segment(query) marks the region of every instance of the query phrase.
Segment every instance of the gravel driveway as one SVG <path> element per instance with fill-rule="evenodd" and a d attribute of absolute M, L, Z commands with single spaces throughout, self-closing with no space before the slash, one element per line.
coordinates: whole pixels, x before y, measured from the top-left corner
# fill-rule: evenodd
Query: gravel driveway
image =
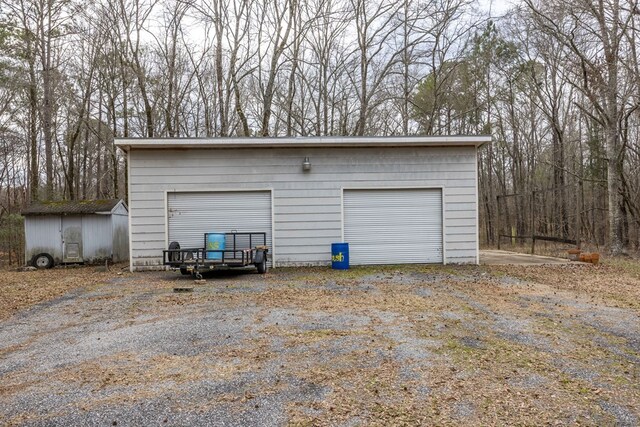
<path fill-rule="evenodd" d="M 561 265 L 540 267 L 476 267 L 426 266 L 359 268 L 343 272 L 323 268 L 277 269 L 264 276 L 252 273 L 215 275 L 201 285 L 174 273 L 112 273 L 56 297 L 22 309 L 0 321 L 0 425 L 195 425 L 200 426 L 357 425 L 566 424 L 634 426 L 640 422 L 640 308 L 638 275 L 612 267 Z M 33 275 L 45 287 L 51 271 L 12 274 Z M 173 293 L 174 286 L 194 286 L 193 293 Z M 86 277 L 89 267 L 64 273 Z"/>

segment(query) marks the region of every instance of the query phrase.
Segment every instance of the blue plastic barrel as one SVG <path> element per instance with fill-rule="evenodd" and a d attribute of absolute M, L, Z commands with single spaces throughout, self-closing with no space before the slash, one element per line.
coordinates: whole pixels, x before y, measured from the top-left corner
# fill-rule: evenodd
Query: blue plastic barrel
<path fill-rule="evenodd" d="M 225 250 L 225 234 L 221 233 L 207 233 L 207 238 L 206 247 L 207 251 L 213 250 L 214 251 L 221 250 Z M 212 260 L 218 260 L 222 259 L 222 252 L 207 252 L 206 258 Z"/>
<path fill-rule="evenodd" d="M 333 269 L 344 270 L 349 269 L 349 243 L 331 243 L 332 267 Z"/>

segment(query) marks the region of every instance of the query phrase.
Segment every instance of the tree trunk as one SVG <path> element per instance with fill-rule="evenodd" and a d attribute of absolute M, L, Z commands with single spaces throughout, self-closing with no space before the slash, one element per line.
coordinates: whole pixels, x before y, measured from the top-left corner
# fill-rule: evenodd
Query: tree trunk
<path fill-rule="evenodd" d="M 623 240 L 623 216 L 621 210 L 621 205 L 622 201 L 621 194 L 622 184 L 621 179 L 622 163 L 620 159 L 620 151 L 618 147 L 618 139 L 617 124 L 613 123 L 605 128 L 606 147 L 606 151 L 608 159 L 607 166 L 608 215 L 609 217 L 609 236 L 610 254 L 617 255 L 622 253 L 624 249 Z"/>
<path fill-rule="evenodd" d="M 51 40 L 52 36 L 50 27 L 52 16 L 52 0 L 46 0 L 47 28 L 45 28 L 45 19 L 44 12 L 41 16 L 42 20 L 40 27 L 40 32 L 42 75 L 43 102 L 42 113 L 42 125 L 45 148 L 45 169 L 46 173 L 45 194 L 46 199 L 52 200 L 54 195 L 53 150 L 53 126 L 52 122 L 53 110 L 53 100 L 51 66 L 52 68 L 51 47 Z"/>
<path fill-rule="evenodd" d="M 30 202 L 38 201 L 39 187 L 39 167 L 37 129 L 38 105 L 37 84 L 35 69 L 35 59 L 31 50 L 31 42 L 27 40 L 27 55 L 29 59 L 29 140 L 30 162 L 29 170 L 30 174 L 29 186 L 30 192 Z"/>

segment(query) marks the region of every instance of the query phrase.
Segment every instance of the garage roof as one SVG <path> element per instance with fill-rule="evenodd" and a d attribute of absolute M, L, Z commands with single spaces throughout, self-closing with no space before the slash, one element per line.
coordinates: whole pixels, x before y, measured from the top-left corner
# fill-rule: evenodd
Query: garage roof
<path fill-rule="evenodd" d="M 480 146 L 491 141 L 491 136 L 481 135 L 477 136 L 396 136 L 374 137 L 350 137 L 346 136 L 334 137 L 236 137 L 214 138 L 122 138 L 116 139 L 115 144 L 126 151 L 133 149 L 151 149 L 202 148 L 276 148 L 325 147 L 423 147 L 432 146 L 436 147 L 445 146 Z"/>
<path fill-rule="evenodd" d="M 122 199 L 101 199 L 99 200 L 56 201 L 44 201 L 35 203 L 22 211 L 22 215 L 66 215 L 89 214 L 110 214 Z"/>

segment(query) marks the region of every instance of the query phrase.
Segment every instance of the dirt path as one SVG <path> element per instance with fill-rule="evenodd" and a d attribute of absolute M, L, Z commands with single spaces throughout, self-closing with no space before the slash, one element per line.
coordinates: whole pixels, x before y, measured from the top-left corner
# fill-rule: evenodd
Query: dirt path
<path fill-rule="evenodd" d="M 640 421 L 640 279 L 635 264 L 617 264 L 597 267 L 551 266 L 513 269 L 506 267 L 446 267 L 360 268 L 340 273 L 326 269 L 279 269 L 265 276 L 254 274 L 215 276 L 189 294 L 173 294 L 173 285 L 194 283 L 172 273 L 90 275 L 77 270 L 76 283 L 45 302 L 17 309 L 0 324 L 0 423 L 9 425 L 76 424 L 127 425 L 390 425 L 531 424 L 637 425 Z M 56 272 L 44 273 L 42 282 L 60 280 Z"/>

